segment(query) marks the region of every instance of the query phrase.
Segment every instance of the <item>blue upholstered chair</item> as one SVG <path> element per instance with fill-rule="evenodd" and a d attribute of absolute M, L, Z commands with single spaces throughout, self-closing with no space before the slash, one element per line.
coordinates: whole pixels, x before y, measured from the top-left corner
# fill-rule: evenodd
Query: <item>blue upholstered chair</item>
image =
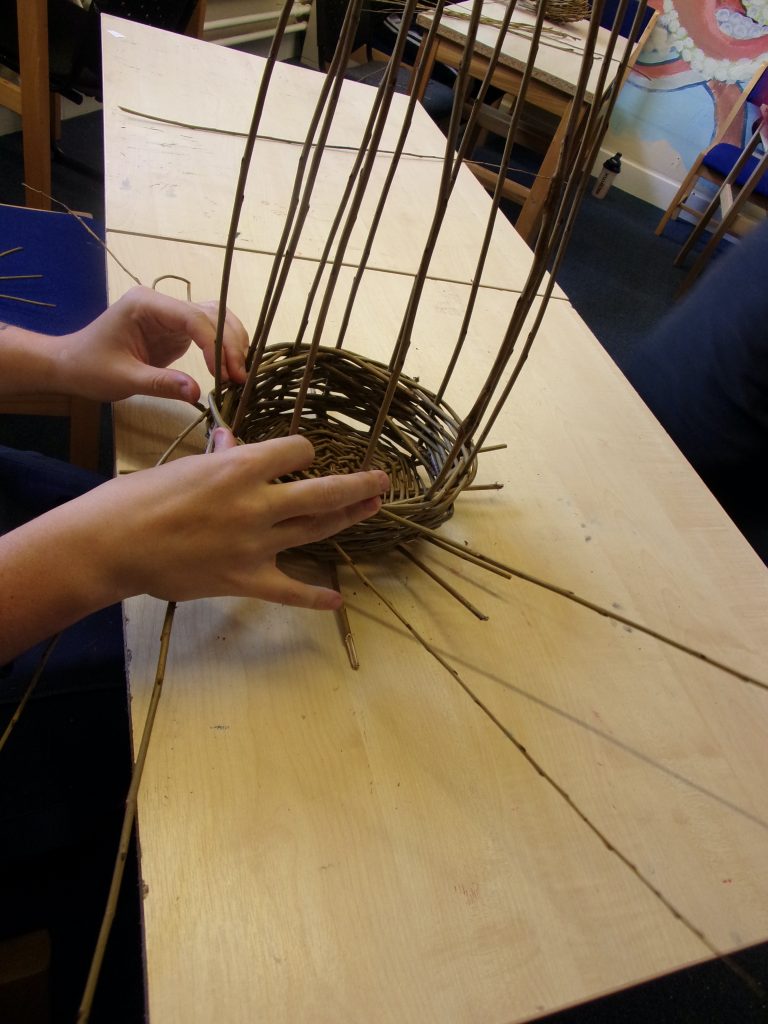
<path fill-rule="evenodd" d="M 677 218 L 681 211 L 685 211 L 698 222 L 703 219 L 707 222 L 718 205 L 726 216 L 744 186 L 749 186 L 749 196 L 743 194 L 741 206 L 747 197 L 751 203 L 768 211 L 768 173 L 754 175 L 763 154 L 759 151 L 751 118 L 745 118 L 745 110 L 748 104 L 758 107 L 768 102 L 768 65 L 763 65 L 744 89 L 731 109 L 710 145 L 698 155 L 656 228 L 656 235 L 662 234 L 669 221 Z M 688 200 L 701 178 L 711 182 L 717 187 L 716 203 L 708 205 L 705 209 L 689 204 Z M 742 145 L 724 141 L 733 126 L 745 123 L 743 133 L 746 137 Z M 731 216 L 728 226 L 729 233 L 737 235 L 743 234 L 748 223 Z M 680 254 L 676 262 L 682 262 L 690 248 L 692 238 Z"/>

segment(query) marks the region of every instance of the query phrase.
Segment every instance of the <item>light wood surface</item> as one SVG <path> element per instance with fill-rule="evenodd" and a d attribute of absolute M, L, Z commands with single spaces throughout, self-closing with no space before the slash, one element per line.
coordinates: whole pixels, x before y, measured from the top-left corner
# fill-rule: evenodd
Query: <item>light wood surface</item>
<path fill-rule="evenodd" d="M 188 40 L 182 53 L 173 34 L 157 33 L 152 45 L 157 61 L 152 75 L 138 76 L 132 70 L 142 58 L 142 43 L 125 27 L 107 29 L 112 63 L 106 72 L 111 106 L 120 124 L 108 152 L 110 230 L 219 245 L 226 239 L 239 164 L 263 65 L 242 52 L 219 48 L 215 64 L 205 58 L 210 44 Z M 318 72 L 279 64 L 260 128 L 263 139 L 257 142 L 239 228 L 238 249 L 274 253 L 281 233 L 300 148 L 323 79 Z M 432 217 L 445 138 L 419 107 L 406 146 L 407 155 L 400 164 L 368 265 L 401 273 L 415 272 Z M 324 155 L 307 225 L 299 244 L 299 258 L 318 259 L 354 158 L 372 102 L 373 89 L 357 82 L 346 82 L 343 102 L 328 140 L 332 148 Z M 459 177 L 430 269 L 430 276 L 463 282 L 472 279 L 488 210 L 482 188 L 466 170 Z M 482 282 L 496 287 L 520 289 L 528 269 L 527 247 L 503 216 L 497 222 Z M 356 266 L 379 194 L 406 105 L 406 96 L 394 96 L 392 126 L 386 129 L 367 199 L 358 216 L 345 261 Z M 190 63 L 194 66 L 195 89 L 189 87 Z M 179 122 L 169 126 L 156 118 Z"/>
<path fill-rule="evenodd" d="M 710 949 L 641 881 L 641 875 L 715 946 L 730 950 L 768 937 L 765 852 L 768 835 L 768 694 L 628 628 L 519 580 L 505 581 L 436 551 L 420 551 L 490 617 L 478 622 L 396 553 L 365 566 L 378 587 L 452 665 L 490 713 L 486 713 L 347 570 L 340 572 L 362 665 L 351 671 L 332 617 L 240 600 L 191 602 L 179 608 L 139 813 L 151 1023 L 226 1021 L 506 1022 L 526 1020 L 711 956 Z M 532 356 L 492 437 L 509 447 L 482 456 L 479 482 L 503 482 L 503 490 L 466 493 L 445 534 L 590 598 L 759 677 L 766 670 L 767 573 L 564 298 L 551 302 Z M 171 49 L 165 35 L 110 20 L 105 42 L 108 218 L 111 250 L 146 283 L 163 272 L 188 276 L 195 299 L 217 294 L 221 242 L 149 238 L 152 215 L 161 223 L 174 176 L 157 163 L 164 141 L 170 153 L 180 144 L 173 130 L 144 126 L 151 147 L 124 149 L 129 117 L 117 108 L 136 78 L 165 117 L 178 113 L 177 97 L 218 75 L 220 88 L 196 94 L 196 116 L 209 122 L 243 91 L 241 77 L 228 78 L 231 55 L 178 38 Z M 467 279 L 427 284 L 406 371 L 431 384 L 457 329 Z M 182 406 L 136 398 L 116 408 L 119 469 L 148 466 L 191 416 Z M 388 352 L 410 284 L 403 268 L 367 274 L 355 315 L 354 348 L 372 354 Z M 484 287 L 450 402 L 465 412 L 515 300 L 514 290 Z M 147 597 L 126 604 L 133 723 L 140 732 L 154 672 L 163 607 Z M 229 302 L 252 328 L 270 259 L 263 253 L 238 252 Z M 313 262 L 306 258 L 293 268 L 274 340 L 283 340 L 300 313 Z M 158 187 L 133 196 L 142 230 L 131 233 L 120 181 L 142 173 Z M 222 181 L 233 179 L 235 153 L 215 142 Z M 507 252 L 510 274 L 524 274 L 527 250 L 513 242 Z M 564 792 L 539 775 L 498 725 L 512 733 Z M 115 299 L 132 280 L 113 262 L 109 286 Z M 200 360 L 192 353 L 184 364 L 206 384 Z M 487 201 L 480 190 L 472 193 L 470 221 Z M 631 870 L 597 833 L 636 867 Z"/>

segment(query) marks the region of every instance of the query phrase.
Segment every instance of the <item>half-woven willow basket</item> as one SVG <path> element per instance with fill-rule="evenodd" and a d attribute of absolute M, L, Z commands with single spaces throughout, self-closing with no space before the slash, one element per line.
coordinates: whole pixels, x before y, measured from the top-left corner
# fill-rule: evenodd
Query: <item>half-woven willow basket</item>
<path fill-rule="evenodd" d="M 413 379 L 401 374 L 371 466 L 389 473 L 391 490 L 384 498 L 385 507 L 407 521 L 434 530 L 451 517 L 456 498 L 474 478 L 477 466 L 468 443 L 459 449 L 445 483 L 433 487 L 454 446 L 461 420 L 445 403 Z M 315 446 L 316 458 L 309 470 L 282 479 L 294 479 L 358 471 L 392 375 L 385 365 L 343 349 L 320 347 L 317 351 L 310 386 L 304 403 L 298 432 Z M 267 348 L 260 363 L 238 435 L 243 442 L 252 443 L 287 435 L 307 362 L 308 346 L 275 345 Z M 419 530 L 379 514 L 353 526 L 333 538 L 349 555 L 370 555 L 418 537 Z M 229 384 L 223 392 L 222 415 L 230 422 L 242 389 Z M 332 543 L 327 540 L 306 545 L 303 549 L 324 560 L 339 557 Z"/>

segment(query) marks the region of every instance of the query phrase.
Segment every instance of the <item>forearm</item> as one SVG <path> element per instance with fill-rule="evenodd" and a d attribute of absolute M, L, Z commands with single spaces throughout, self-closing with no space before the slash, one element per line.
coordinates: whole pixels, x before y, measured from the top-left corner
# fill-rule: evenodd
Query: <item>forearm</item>
<path fill-rule="evenodd" d="M 16 327 L 0 323 L 0 395 L 19 395 L 45 393 L 57 393 L 64 390 L 61 369 L 61 339 L 39 334 Z"/>
<path fill-rule="evenodd" d="M 76 501 L 56 509 L 0 538 L 0 665 L 42 640 L 51 636 L 94 611 L 116 602 L 124 597 L 95 534 L 105 529 L 78 513 Z"/>

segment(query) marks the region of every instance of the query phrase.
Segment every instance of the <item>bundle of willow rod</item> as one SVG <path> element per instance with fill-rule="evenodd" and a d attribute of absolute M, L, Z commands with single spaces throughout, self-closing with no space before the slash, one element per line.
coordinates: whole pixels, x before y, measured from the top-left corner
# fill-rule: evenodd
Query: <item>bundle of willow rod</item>
<path fill-rule="evenodd" d="M 329 349 L 326 323 L 353 228 L 370 185 L 390 107 L 416 0 L 407 0 L 395 49 L 374 100 L 293 341 L 270 342 L 270 333 L 309 211 L 363 2 L 350 0 L 337 49 L 319 94 L 298 162 L 286 217 L 248 355 L 249 378 L 241 389 L 223 391 L 219 356 L 212 405 L 244 442 L 301 431 L 313 440 L 318 458 L 312 472 L 349 471 L 379 466 L 393 475 L 393 491 L 386 504 L 396 503 L 399 517 L 434 529 L 451 516 L 455 499 L 475 478 L 476 458 L 526 358 L 553 287 L 545 275 L 559 263 L 618 88 L 605 85 L 628 0 L 621 0 L 585 119 L 581 115 L 592 72 L 604 0 L 595 0 L 584 44 L 584 57 L 555 172 L 549 187 L 530 271 L 487 376 L 468 412 L 460 418 L 442 404 L 467 334 L 502 193 L 503 182 L 549 9 L 538 5 L 529 45 L 529 57 L 512 112 L 499 178 L 490 211 L 465 314 L 454 346 L 446 348 L 447 366 L 434 368 L 443 378 L 434 394 L 403 375 L 415 321 L 437 241 L 466 150 L 496 67 L 516 0 L 507 5 L 488 67 L 465 124 L 474 42 L 482 14 L 482 0 L 473 0 L 431 222 L 387 366 L 342 351 L 349 319 L 411 123 L 417 87 L 412 90 L 349 295 L 334 349 Z M 226 305 L 229 272 L 253 143 L 266 98 L 269 65 L 264 75 L 241 167 L 222 280 L 221 309 Z M 368 522 L 343 543 L 358 553 L 386 549 L 413 537 L 405 528 L 394 530 L 383 514 Z M 527 317 L 537 305 L 536 320 L 517 359 L 516 347 Z M 438 0 L 423 51 L 427 52 L 442 16 L 443 0 Z M 642 3 L 616 77 L 620 84 L 642 11 Z M 331 543 L 312 549 L 323 558 L 335 558 Z M 311 337 L 304 339 L 316 299 L 317 305 Z"/>
<path fill-rule="evenodd" d="M 401 373 L 397 381 L 394 398 L 371 465 L 389 473 L 391 488 L 385 506 L 403 518 L 397 520 L 379 515 L 347 529 L 336 538 L 350 555 L 388 550 L 419 535 L 410 522 L 435 530 L 452 515 L 454 504 L 462 489 L 473 481 L 477 464 L 464 445 L 453 459 L 453 482 L 445 486 L 433 487 L 456 440 L 461 422 L 454 412 L 420 384 Z M 303 404 L 299 432 L 313 443 L 317 456 L 306 477 L 356 471 L 367 448 L 371 422 L 375 420 L 391 376 L 387 366 L 341 349 L 320 347 L 315 356 L 312 387 Z M 305 345 L 296 353 L 291 346 L 270 346 L 261 361 L 239 433 L 247 444 L 287 434 L 309 355 Z M 308 545 L 306 550 L 322 559 L 336 559 L 338 550 L 331 540 Z M 239 398 L 240 388 L 225 389 L 222 413 L 225 419 Z"/>

